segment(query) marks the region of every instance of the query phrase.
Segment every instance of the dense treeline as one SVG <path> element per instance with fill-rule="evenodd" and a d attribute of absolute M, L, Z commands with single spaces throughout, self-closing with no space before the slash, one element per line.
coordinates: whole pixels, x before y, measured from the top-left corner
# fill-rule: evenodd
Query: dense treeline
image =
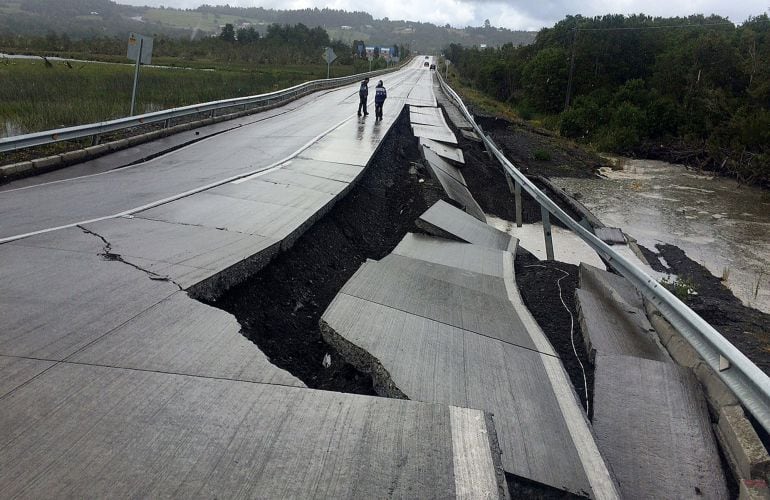
<path fill-rule="evenodd" d="M 192 40 L 161 35 L 155 37 L 152 57 L 159 58 L 167 57 L 188 61 L 202 61 L 230 63 L 283 65 L 322 64 L 321 55 L 325 47 L 332 47 L 338 57 L 336 64 L 357 64 L 361 66 L 360 70 L 367 69 L 369 64 L 354 56 L 353 47 L 343 42 L 330 39 L 326 31 L 321 27 L 309 28 L 302 23 L 293 26 L 274 24 L 267 26 L 263 34 L 252 27 L 236 29 L 227 23 L 218 37 Z M 98 37 L 74 39 L 67 35 L 51 32 L 44 36 L 10 36 L 0 34 L 0 51 L 21 52 L 42 55 L 94 55 L 111 56 L 117 59 L 125 58 L 127 37 Z M 385 61 L 376 61 L 374 67 L 385 67 Z M 401 53 L 408 56 L 408 48 L 401 46 Z"/>
<path fill-rule="evenodd" d="M 656 18 L 640 15 L 627 17 L 615 15 L 596 18 L 570 17 L 539 33 L 534 44 L 522 47 L 507 46 L 482 50 L 451 44 L 445 52 L 465 82 L 500 100 L 510 102 L 525 119 L 539 113 L 559 127 L 562 135 L 593 143 L 601 150 L 650 156 L 689 163 L 732 174 L 748 182 L 770 185 L 770 20 L 767 15 L 755 17 L 738 26 L 721 17 Z M 570 107 L 564 111 L 573 53 L 574 66 Z"/>

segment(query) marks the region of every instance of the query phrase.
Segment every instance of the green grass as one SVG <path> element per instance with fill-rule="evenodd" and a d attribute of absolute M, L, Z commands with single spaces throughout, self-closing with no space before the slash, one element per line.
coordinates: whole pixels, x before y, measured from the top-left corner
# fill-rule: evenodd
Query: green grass
<path fill-rule="evenodd" d="M 51 68 L 47 68 L 42 61 L 22 60 L 0 61 L 0 135 L 27 133 L 118 118 L 128 116 L 133 80 L 133 69 L 132 65 L 75 63 L 72 70 L 59 61 Z M 326 76 L 326 65 L 320 64 L 309 66 L 262 67 L 252 71 L 218 69 L 213 71 L 149 68 L 141 68 L 137 100 L 137 114 L 215 100 L 253 95 L 276 90 Z M 333 76 L 342 76 L 353 73 L 351 67 L 337 66 L 333 70 Z"/>
<path fill-rule="evenodd" d="M 253 24 L 258 29 L 258 24 L 263 21 L 258 19 L 229 15 L 221 15 L 215 16 L 214 14 L 191 11 L 149 9 L 142 15 L 146 20 L 151 21 L 158 22 L 168 26 L 180 28 L 197 28 L 206 32 L 219 33 L 223 24 L 230 23 L 237 27 L 243 22 L 248 22 Z"/>

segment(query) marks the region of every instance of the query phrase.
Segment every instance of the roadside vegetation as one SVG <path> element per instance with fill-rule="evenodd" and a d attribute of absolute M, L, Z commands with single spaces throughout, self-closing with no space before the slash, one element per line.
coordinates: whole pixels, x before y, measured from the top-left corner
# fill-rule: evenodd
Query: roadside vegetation
<path fill-rule="evenodd" d="M 731 175 L 749 183 L 770 186 L 770 20 L 766 14 L 752 18 L 738 26 L 721 17 L 656 18 L 640 15 L 628 17 L 613 15 L 594 18 L 568 17 L 551 28 L 541 30 L 533 45 L 481 49 L 451 44 L 444 50 L 451 69 L 462 85 L 478 90 L 515 110 L 519 117 L 537 122 L 601 151 L 681 162 Z M 569 108 L 565 107 L 573 51 L 574 65 Z"/>
<path fill-rule="evenodd" d="M 254 28 L 238 29 L 227 23 L 218 37 L 195 41 L 160 37 L 155 40 L 152 65 L 164 65 L 198 69 L 142 67 L 137 96 L 137 114 L 215 100 L 253 95 L 285 88 L 307 81 L 326 77 L 328 67 L 320 58 L 324 47 L 332 46 L 338 56 L 331 69 L 332 78 L 369 71 L 370 61 L 353 53 L 353 48 L 341 42 L 332 42 L 322 28 L 308 28 L 303 25 L 270 25 L 263 38 Z M 134 68 L 125 57 L 125 40 L 102 38 L 75 40 L 52 33 L 45 37 L 14 37 L 10 40 L 0 37 L 0 51 L 24 47 L 24 52 L 40 54 L 40 60 L 0 59 L 0 136 L 14 135 L 123 117 L 129 114 Z M 72 58 L 118 62 L 123 64 L 103 64 L 44 60 L 43 55 L 54 55 Z M 379 57 L 372 64 L 372 69 L 386 68 L 387 62 Z"/>

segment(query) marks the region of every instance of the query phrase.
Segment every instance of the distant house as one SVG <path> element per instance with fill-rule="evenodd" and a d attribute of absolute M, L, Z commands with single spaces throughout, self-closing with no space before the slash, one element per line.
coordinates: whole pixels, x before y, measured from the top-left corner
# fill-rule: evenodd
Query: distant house
<path fill-rule="evenodd" d="M 339 27 L 341 28 L 339 29 L 344 30 L 352 30 L 352 28 L 351 26 L 343 25 Z"/>
<path fill-rule="evenodd" d="M 483 49 L 487 48 L 487 44 L 480 44 L 480 48 Z"/>
<path fill-rule="evenodd" d="M 91 11 L 90 14 L 91 15 L 98 16 L 99 14 L 99 13 L 95 11 Z"/>

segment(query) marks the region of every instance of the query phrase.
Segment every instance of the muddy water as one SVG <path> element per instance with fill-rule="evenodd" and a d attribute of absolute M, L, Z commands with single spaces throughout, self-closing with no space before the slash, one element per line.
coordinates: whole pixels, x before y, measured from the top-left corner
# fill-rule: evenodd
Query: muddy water
<path fill-rule="evenodd" d="M 604 179 L 587 179 L 555 178 L 554 182 L 571 194 L 579 192 L 579 199 L 608 226 L 615 226 L 637 239 L 639 243 L 653 250 L 656 243 L 669 243 L 680 247 L 692 259 L 702 264 L 718 277 L 726 277 L 726 284 L 745 305 L 770 313 L 770 192 L 742 185 L 729 179 L 716 178 L 686 169 L 681 166 L 656 161 L 617 159 L 619 170 L 603 169 Z"/>

